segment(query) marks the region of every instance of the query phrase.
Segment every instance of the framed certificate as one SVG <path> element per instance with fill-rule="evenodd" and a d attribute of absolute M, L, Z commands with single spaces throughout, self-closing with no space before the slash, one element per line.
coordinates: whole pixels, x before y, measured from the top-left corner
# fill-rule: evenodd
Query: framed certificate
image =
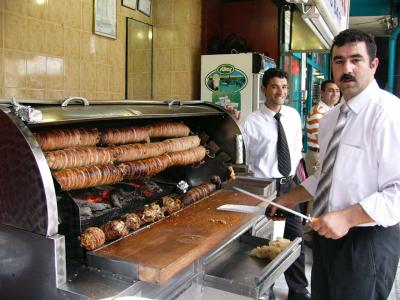
<path fill-rule="evenodd" d="M 94 0 L 94 30 L 95 34 L 96 34 L 116 39 L 117 37 L 117 23 L 116 4 L 116 0 Z"/>
<path fill-rule="evenodd" d="M 137 6 L 137 0 L 122 0 L 122 5 L 126 7 L 131 8 L 131 9 L 136 10 Z"/>
<path fill-rule="evenodd" d="M 144 14 L 150 17 L 151 15 L 151 10 L 152 0 L 138 0 L 138 10 Z"/>

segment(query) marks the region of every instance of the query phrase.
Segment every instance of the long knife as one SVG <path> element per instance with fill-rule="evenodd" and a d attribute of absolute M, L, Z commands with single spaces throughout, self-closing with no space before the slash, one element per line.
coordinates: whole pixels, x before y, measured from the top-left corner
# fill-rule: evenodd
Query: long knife
<path fill-rule="evenodd" d="M 313 219 L 311 216 L 307 216 L 303 214 L 292 209 L 290 209 L 282 205 L 276 203 L 271 200 L 273 199 L 267 199 L 261 196 L 252 193 L 237 187 L 233 187 L 233 189 L 234 189 L 249 196 L 253 197 L 257 199 L 267 203 L 268 204 L 279 208 L 280 209 L 284 211 L 292 214 L 298 216 L 303 219 L 308 223 L 313 221 Z M 257 206 L 252 206 L 259 209 L 253 210 L 259 212 L 261 208 L 262 209 L 264 210 L 264 215 L 265 213 L 265 209 L 261 207 Z M 246 212 L 251 213 L 250 210 L 252 210 L 248 208 Z M 223 209 L 221 208 L 225 205 L 218 207 L 218 209 Z M 234 210 L 237 211 L 239 210 Z M 260 213 L 255 213 L 258 214 Z"/>

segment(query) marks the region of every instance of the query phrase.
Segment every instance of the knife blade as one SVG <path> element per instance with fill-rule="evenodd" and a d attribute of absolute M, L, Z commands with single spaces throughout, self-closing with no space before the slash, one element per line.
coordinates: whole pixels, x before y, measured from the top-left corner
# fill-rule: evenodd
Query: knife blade
<path fill-rule="evenodd" d="M 222 210 L 235 212 L 239 212 L 251 214 L 261 215 L 265 215 L 269 212 L 267 207 L 267 213 L 265 207 L 257 206 L 244 205 L 230 204 L 226 204 L 218 207 L 217 208 L 218 210 Z M 274 216 L 281 218 L 287 218 L 293 216 L 292 214 L 282 210 L 278 209 L 275 214 Z"/>
<path fill-rule="evenodd" d="M 222 210 L 235 212 L 239 212 L 251 214 L 261 215 L 265 215 L 265 209 L 264 207 L 256 206 L 244 205 L 230 204 L 227 204 L 217 207 L 217 210 Z"/>
<path fill-rule="evenodd" d="M 282 210 L 284 211 L 292 214 L 298 216 L 303 219 L 308 223 L 313 221 L 313 219 L 311 216 L 307 216 L 303 214 L 292 209 L 290 209 L 282 205 L 276 203 L 269 199 L 270 198 L 267 199 L 263 197 L 252 193 L 237 187 L 233 187 L 233 189 L 234 189 L 249 196 L 253 197 L 257 199 L 267 203 L 270 205 L 277 207 Z"/>

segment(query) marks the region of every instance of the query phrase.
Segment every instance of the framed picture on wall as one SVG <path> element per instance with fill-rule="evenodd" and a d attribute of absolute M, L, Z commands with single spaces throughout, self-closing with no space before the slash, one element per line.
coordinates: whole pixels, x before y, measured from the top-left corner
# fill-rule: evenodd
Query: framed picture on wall
<path fill-rule="evenodd" d="M 138 10 L 144 14 L 150 17 L 151 16 L 151 12 L 152 0 L 138 0 Z"/>
<path fill-rule="evenodd" d="M 131 9 L 136 10 L 137 6 L 137 0 L 122 0 L 122 5 L 126 7 L 131 8 Z"/>
<path fill-rule="evenodd" d="M 94 33 L 100 35 L 116 39 L 117 37 L 117 25 L 116 2 L 118 0 L 94 0 Z"/>

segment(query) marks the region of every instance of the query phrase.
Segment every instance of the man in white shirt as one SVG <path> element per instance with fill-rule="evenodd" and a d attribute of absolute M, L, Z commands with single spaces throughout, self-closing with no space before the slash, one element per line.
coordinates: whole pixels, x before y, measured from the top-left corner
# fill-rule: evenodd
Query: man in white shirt
<path fill-rule="evenodd" d="M 307 117 L 306 127 L 307 135 L 307 141 L 308 147 L 307 152 L 305 158 L 306 169 L 309 176 L 313 175 L 319 167 L 319 148 L 318 137 L 319 127 L 320 121 L 325 113 L 326 113 L 336 105 L 340 99 L 340 91 L 338 87 L 333 80 L 325 80 L 321 85 L 321 101 L 320 101 L 312 107 Z"/>
<path fill-rule="evenodd" d="M 293 188 L 294 184 L 292 179 L 301 158 L 302 142 L 302 137 L 301 120 L 297 111 L 291 107 L 283 105 L 288 93 L 287 74 L 276 68 L 267 70 L 264 74 L 262 88 L 266 98 L 266 102 L 259 110 L 250 114 L 241 126 L 241 129 L 246 147 L 246 152 L 247 162 L 256 177 L 272 179 L 276 179 L 278 195 L 287 192 Z M 285 273 L 285 277 L 289 288 L 289 300 L 306 300 L 311 298 L 306 288 L 308 284 L 305 274 L 304 253 L 304 246 L 302 245 L 301 255 Z M 300 219 L 296 217 L 286 219 L 284 237 L 292 240 L 298 237 L 303 237 L 303 227 Z M 287 156 L 290 156 L 282 170 L 282 159 L 279 165 L 278 159 L 279 142 L 278 121 L 282 125 L 286 141 L 286 150 L 289 150 Z M 270 294 L 270 299 L 274 299 L 272 290 Z"/>
<path fill-rule="evenodd" d="M 314 197 L 314 207 L 324 207 L 310 225 L 315 231 L 313 238 L 314 245 L 313 252 L 312 291 L 313 299 L 329 300 L 338 299 L 387 299 L 393 284 L 400 253 L 400 117 L 400 99 L 379 88 L 373 77 L 379 62 L 376 56 L 376 46 L 373 37 L 358 30 L 349 29 L 340 33 L 334 40 L 331 50 L 333 76 L 343 95 L 344 101 L 325 115 L 320 124 L 320 134 L 321 166 L 314 176 L 310 177 L 299 187 L 277 199 L 277 202 L 288 207 L 293 207 Z M 328 173 L 332 174 L 325 203 L 320 201 L 320 188 L 326 180 Z M 339 140 L 336 155 L 333 159 L 334 166 L 327 171 L 323 164 L 331 164 L 332 140 Z M 347 118 L 340 134 L 333 134 L 342 122 L 340 114 L 348 110 Z M 270 217 L 275 213 L 275 208 L 271 208 Z"/>

